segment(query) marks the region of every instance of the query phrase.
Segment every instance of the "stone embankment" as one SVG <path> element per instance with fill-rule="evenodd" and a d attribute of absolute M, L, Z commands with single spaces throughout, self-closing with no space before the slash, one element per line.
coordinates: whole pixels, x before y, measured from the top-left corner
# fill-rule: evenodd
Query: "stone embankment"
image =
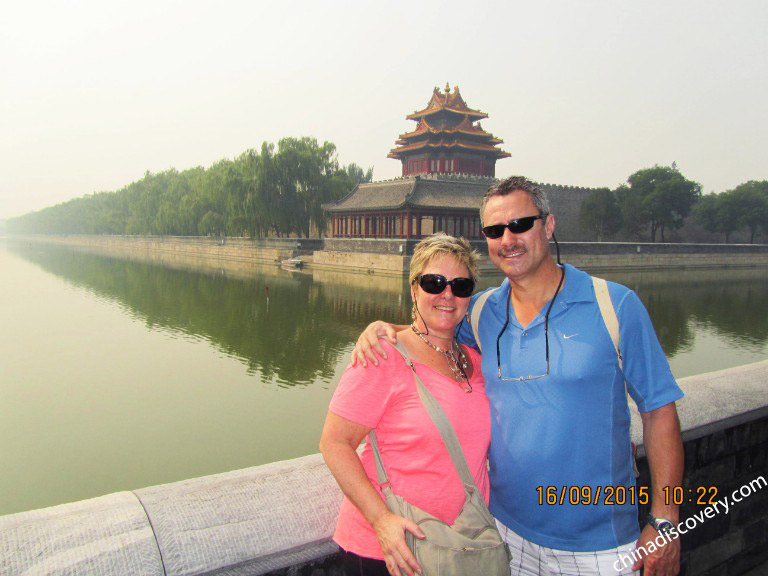
<path fill-rule="evenodd" d="M 14 241 L 38 242 L 72 247 L 106 255 L 178 266 L 212 267 L 240 271 L 266 263 L 278 264 L 285 259 L 301 257 L 306 268 L 401 276 L 407 273 L 416 240 L 327 238 L 319 239 L 271 238 L 264 239 L 199 237 L 61 235 L 16 237 Z M 560 242 L 562 261 L 591 270 L 626 268 L 639 269 L 768 267 L 768 245 L 681 244 Z M 481 256 L 481 271 L 495 270 L 487 256 L 487 245 L 483 240 L 471 242 Z"/>
<path fill-rule="evenodd" d="M 336 547 L 330 539 L 342 495 L 318 454 L 298 459 L 101 497 L 54 507 L 0 517 L 0 575 L 36 574 L 81 576 L 97 574 L 101 576 L 284 575 L 323 576 L 341 575 Z M 687 396 L 678 404 L 684 435 L 686 472 L 681 494 L 683 501 L 681 520 L 699 518 L 683 537 L 683 576 L 740 575 L 768 561 L 768 487 L 763 483 L 768 477 L 768 360 L 759 363 L 681 379 L 680 384 Z M 704 514 L 708 504 L 697 505 L 703 487 L 707 500 L 715 488 L 717 501 L 741 492 L 742 501 L 733 501 L 728 511 Z M 648 468 L 640 447 L 640 485 L 648 485 Z M 642 444 L 638 415 L 633 413 L 633 438 Z"/>

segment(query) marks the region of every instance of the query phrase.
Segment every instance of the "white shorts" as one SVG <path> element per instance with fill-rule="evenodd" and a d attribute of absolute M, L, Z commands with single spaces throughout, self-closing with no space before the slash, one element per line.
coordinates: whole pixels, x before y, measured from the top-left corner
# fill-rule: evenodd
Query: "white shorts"
<path fill-rule="evenodd" d="M 576 552 L 557 550 L 537 545 L 523 538 L 497 520 L 498 528 L 503 539 L 509 545 L 512 556 L 510 564 L 512 576 L 639 576 L 640 572 L 631 570 L 634 561 L 630 556 L 635 547 L 634 542 L 612 549 L 593 552 Z"/>

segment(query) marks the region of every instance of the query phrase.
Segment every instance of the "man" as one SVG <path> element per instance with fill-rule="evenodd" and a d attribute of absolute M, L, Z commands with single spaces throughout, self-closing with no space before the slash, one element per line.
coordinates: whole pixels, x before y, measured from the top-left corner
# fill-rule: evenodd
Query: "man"
<path fill-rule="evenodd" d="M 619 320 L 621 368 L 589 275 L 569 265 L 559 267 L 550 256 L 549 243 L 556 226 L 545 193 L 525 178 L 511 177 L 491 187 L 484 199 L 480 214 L 491 260 L 507 277 L 487 299 L 481 312 L 477 343 L 471 328 L 463 323 L 458 340 L 483 351 L 482 368 L 491 405 L 492 437 L 490 453 L 491 509 L 513 553 L 512 574 L 632 574 L 643 565 L 645 576 L 673 576 L 679 573 L 679 539 L 661 537 L 654 526 L 665 532 L 678 523 L 679 510 L 664 498 L 663 487 L 682 484 L 683 450 L 675 403 L 681 396 L 645 309 L 636 294 L 623 286 L 609 283 L 610 298 Z M 652 485 L 650 493 L 636 489 L 633 473 L 627 391 L 637 404 L 642 416 L 644 444 L 650 465 Z M 366 355 L 375 362 L 379 335 L 393 339 L 393 326 L 380 322 L 372 324 L 360 338 L 353 359 L 366 363 Z M 651 498 L 649 522 L 640 533 L 635 505 Z M 639 561 L 630 556 L 636 545 L 648 551 Z"/>

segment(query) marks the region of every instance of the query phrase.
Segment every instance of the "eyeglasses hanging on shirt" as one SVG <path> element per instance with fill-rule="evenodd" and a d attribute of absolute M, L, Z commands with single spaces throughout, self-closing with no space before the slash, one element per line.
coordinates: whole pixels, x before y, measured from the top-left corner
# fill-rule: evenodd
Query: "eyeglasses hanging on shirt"
<path fill-rule="evenodd" d="M 509 323 L 509 309 L 511 297 L 511 291 L 506 305 L 506 320 L 502 328 L 497 337 L 496 343 L 497 363 L 498 377 L 500 381 L 509 382 L 516 382 L 536 380 L 548 376 L 550 372 L 550 363 L 548 333 L 548 319 L 552 308 L 562 286 L 564 281 L 565 269 L 561 267 L 561 276 L 556 290 L 551 300 L 546 312 L 544 321 L 545 331 L 545 347 L 546 373 L 536 376 L 523 376 L 512 378 L 502 376 L 500 357 L 500 340 Z"/>

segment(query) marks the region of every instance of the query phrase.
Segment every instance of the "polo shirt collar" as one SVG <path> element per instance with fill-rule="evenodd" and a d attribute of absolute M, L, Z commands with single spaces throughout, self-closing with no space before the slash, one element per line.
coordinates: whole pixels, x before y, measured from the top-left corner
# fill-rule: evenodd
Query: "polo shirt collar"
<path fill-rule="evenodd" d="M 564 286 L 559 294 L 550 314 L 550 319 L 574 303 L 594 301 L 595 298 L 590 275 L 569 264 L 564 264 L 565 274 Z M 510 283 L 508 278 L 504 278 L 500 288 L 492 295 L 493 309 L 500 321 L 504 321 L 506 305 L 510 292 Z M 528 327 L 531 328 L 543 322 L 543 313 L 540 313 Z M 510 311 L 510 322 L 517 325 L 514 314 Z"/>
<path fill-rule="evenodd" d="M 569 264 L 564 264 L 565 272 L 565 282 L 558 299 L 567 304 L 582 302 L 594 301 L 595 299 L 591 276 L 585 272 L 580 270 Z"/>

